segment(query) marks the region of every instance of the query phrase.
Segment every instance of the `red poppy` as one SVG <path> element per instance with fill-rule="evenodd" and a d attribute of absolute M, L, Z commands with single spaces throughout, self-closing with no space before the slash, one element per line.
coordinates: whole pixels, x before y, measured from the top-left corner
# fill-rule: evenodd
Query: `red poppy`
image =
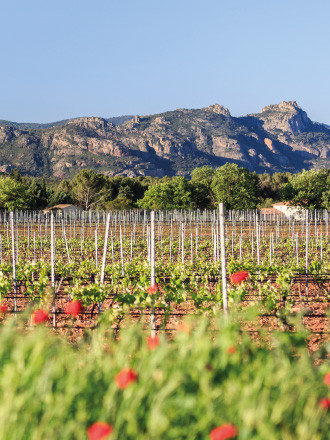
<path fill-rule="evenodd" d="M 3 303 L 3 304 L 0 305 L 0 311 L 2 314 L 6 314 L 7 313 L 9 309 L 8 305 Z"/>
<path fill-rule="evenodd" d="M 238 349 L 234 346 L 230 346 L 227 350 L 227 351 L 228 354 L 232 354 L 236 352 L 237 350 Z"/>
<path fill-rule="evenodd" d="M 151 294 L 155 294 L 158 290 L 158 286 L 156 282 L 155 284 L 151 286 L 147 289 L 147 293 L 150 295 Z"/>
<path fill-rule="evenodd" d="M 32 316 L 34 324 L 39 324 L 47 320 L 48 318 L 48 314 L 45 310 L 41 309 L 38 309 L 34 311 Z"/>
<path fill-rule="evenodd" d="M 231 275 L 230 275 L 229 279 L 232 284 L 239 284 L 245 280 L 249 275 L 250 274 L 246 271 L 240 271 L 235 273 Z"/>
<path fill-rule="evenodd" d="M 126 388 L 130 383 L 137 381 L 138 377 L 138 375 L 132 369 L 128 368 L 124 368 L 116 375 L 115 380 L 116 383 L 119 388 L 122 389 Z"/>
<path fill-rule="evenodd" d="M 150 350 L 154 350 L 159 344 L 160 343 L 159 338 L 156 334 L 155 336 L 151 336 L 147 338 L 147 343 Z"/>
<path fill-rule="evenodd" d="M 328 398 L 321 398 L 319 401 L 319 406 L 324 409 L 329 409 L 330 405 L 330 399 Z"/>
<path fill-rule="evenodd" d="M 224 424 L 224 425 L 214 428 L 210 433 L 210 440 L 224 440 L 236 437 L 238 435 L 238 431 L 236 427 L 234 425 L 230 424 Z"/>
<path fill-rule="evenodd" d="M 78 301 L 74 300 L 65 305 L 65 313 L 70 315 L 75 316 L 79 315 L 84 310 L 83 305 Z"/>
<path fill-rule="evenodd" d="M 88 439 L 91 440 L 104 440 L 111 434 L 113 430 L 112 426 L 104 422 L 96 422 L 87 429 Z"/>
<path fill-rule="evenodd" d="M 324 379 L 323 380 L 325 384 L 330 385 L 330 372 L 329 372 L 324 375 Z"/>

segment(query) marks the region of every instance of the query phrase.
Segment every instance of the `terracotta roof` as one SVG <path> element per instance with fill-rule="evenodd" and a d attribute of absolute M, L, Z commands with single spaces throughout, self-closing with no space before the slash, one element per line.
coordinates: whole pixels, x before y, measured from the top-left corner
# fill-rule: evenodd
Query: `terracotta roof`
<path fill-rule="evenodd" d="M 264 214 L 270 214 L 281 215 L 282 213 L 278 210 L 274 208 L 260 208 L 261 213 Z"/>
<path fill-rule="evenodd" d="M 77 208 L 72 204 L 58 204 L 60 205 L 56 205 L 48 208 L 46 209 L 63 209 L 68 207 L 72 207 Z"/>
<path fill-rule="evenodd" d="M 60 209 L 67 208 L 69 206 L 73 206 L 71 202 L 69 205 L 58 205 L 52 206 L 48 209 L 58 208 Z"/>
<path fill-rule="evenodd" d="M 286 201 L 282 202 L 278 202 L 272 205 L 274 206 L 272 207 L 277 206 L 294 206 L 290 203 L 292 202 Z"/>

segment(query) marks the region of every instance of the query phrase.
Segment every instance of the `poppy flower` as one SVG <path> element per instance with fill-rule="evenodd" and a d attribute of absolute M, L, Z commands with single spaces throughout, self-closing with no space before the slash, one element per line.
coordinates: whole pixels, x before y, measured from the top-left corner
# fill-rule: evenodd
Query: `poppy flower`
<path fill-rule="evenodd" d="M 32 317 L 34 324 L 39 324 L 47 320 L 48 319 L 48 315 L 47 311 L 46 311 L 42 309 L 38 309 L 33 312 Z"/>
<path fill-rule="evenodd" d="M 147 338 L 147 344 L 150 350 L 154 350 L 159 344 L 160 343 L 159 338 L 156 334 L 155 336 L 151 336 Z"/>
<path fill-rule="evenodd" d="M 127 388 L 126 387 L 133 382 L 137 381 L 138 375 L 132 369 L 128 368 L 124 368 L 116 375 L 115 379 L 116 385 L 121 389 Z"/>
<path fill-rule="evenodd" d="M 70 315 L 75 316 L 79 315 L 84 310 L 83 306 L 79 301 L 73 300 L 66 304 L 65 309 L 65 313 Z"/>
<path fill-rule="evenodd" d="M 229 279 L 232 284 L 239 284 L 243 282 L 249 275 L 250 274 L 246 271 L 240 271 L 235 273 L 231 275 L 230 275 Z"/>
<path fill-rule="evenodd" d="M 238 431 L 236 427 L 234 425 L 230 424 L 225 424 L 220 426 L 213 429 L 210 433 L 210 440 L 224 440 L 233 438 L 237 436 L 238 435 Z"/>
<path fill-rule="evenodd" d="M 328 398 L 321 398 L 319 401 L 319 406 L 324 409 L 329 409 L 330 405 L 330 399 Z"/>
<path fill-rule="evenodd" d="M 104 440 L 111 434 L 113 430 L 112 426 L 104 422 L 96 422 L 87 429 L 88 439 L 91 440 Z"/>
<path fill-rule="evenodd" d="M 9 309 L 8 305 L 3 303 L 3 304 L 0 305 L 0 310 L 1 314 L 5 314 L 7 313 Z"/>
<path fill-rule="evenodd" d="M 238 349 L 234 346 L 230 346 L 229 348 L 228 346 L 227 352 L 228 354 L 232 354 L 236 352 L 237 350 Z"/>
<path fill-rule="evenodd" d="M 158 291 L 158 286 L 156 282 L 154 285 L 150 286 L 147 290 L 147 292 L 149 295 L 154 294 Z"/>
<path fill-rule="evenodd" d="M 324 379 L 323 380 L 325 384 L 330 385 L 330 372 L 329 372 L 324 375 Z"/>

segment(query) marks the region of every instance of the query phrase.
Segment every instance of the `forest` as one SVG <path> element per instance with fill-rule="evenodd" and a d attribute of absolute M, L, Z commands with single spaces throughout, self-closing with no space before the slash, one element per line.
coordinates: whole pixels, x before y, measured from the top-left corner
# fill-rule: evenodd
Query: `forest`
<path fill-rule="evenodd" d="M 38 210 L 59 204 L 74 204 L 85 210 L 104 210 L 143 209 L 147 210 L 200 209 L 213 209 L 221 200 L 227 209 L 245 210 L 271 206 L 277 201 L 289 201 L 304 208 L 330 210 L 330 169 L 310 170 L 295 174 L 287 173 L 257 174 L 235 164 L 227 163 L 217 169 L 207 166 L 194 169 L 189 179 L 183 176 L 157 178 L 146 176 L 131 178 L 124 176 L 111 177 L 86 169 L 82 170 L 71 179 L 56 180 L 22 175 L 15 169 L 0 178 L 0 208 L 8 210 Z"/>

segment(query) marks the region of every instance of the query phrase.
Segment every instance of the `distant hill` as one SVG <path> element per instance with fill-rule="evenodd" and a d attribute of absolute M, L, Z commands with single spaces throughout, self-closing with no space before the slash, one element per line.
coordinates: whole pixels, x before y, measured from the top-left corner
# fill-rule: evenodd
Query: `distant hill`
<path fill-rule="evenodd" d="M 67 119 L 50 123 L 20 123 L 4 120 L 0 120 L 0 126 L 3 125 L 9 126 L 21 129 L 44 129 L 59 126 L 64 125 L 76 118 L 72 119 Z M 123 115 L 125 116 L 114 117 L 106 119 L 107 121 L 112 123 L 115 125 L 120 125 L 131 119 L 132 119 L 133 115 Z"/>
<path fill-rule="evenodd" d="M 149 116 L 124 116 L 116 118 L 85 117 L 46 124 L 24 124 L 5 121 L 0 121 L 0 171 L 8 171 L 16 166 L 22 173 L 38 176 L 70 177 L 83 168 L 89 168 L 108 175 L 125 175 L 130 176 L 149 175 L 153 176 L 176 175 L 188 175 L 196 166 L 209 165 L 215 167 L 221 166 L 226 162 L 234 162 L 251 170 L 262 172 L 288 171 L 297 172 L 303 169 L 330 167 L 330 128 L 324 124 L 313 122 L 295 101 L 266 106 L 260 113 L 237 117 L 232 117 L 229 110 L 217 104 L 201 109 L 182 109 Z"/>

